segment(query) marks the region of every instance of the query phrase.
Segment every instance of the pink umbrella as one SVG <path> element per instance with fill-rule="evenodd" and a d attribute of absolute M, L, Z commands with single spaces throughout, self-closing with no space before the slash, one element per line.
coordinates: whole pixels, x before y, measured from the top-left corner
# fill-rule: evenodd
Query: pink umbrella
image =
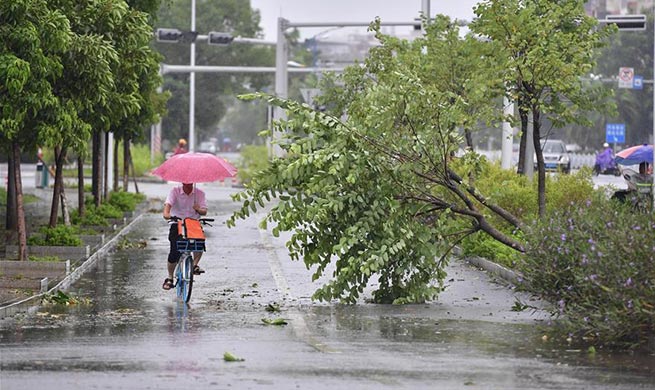
<path fill-rule="evenodd" d="M 183 183 L 192 183 L 211 182 L 236 176 L 237 170 L 234 166 L 224 159 L 208 153 L 186 153 L 174 155 L 167 160 L 152 172 L 165 180 Z"/>

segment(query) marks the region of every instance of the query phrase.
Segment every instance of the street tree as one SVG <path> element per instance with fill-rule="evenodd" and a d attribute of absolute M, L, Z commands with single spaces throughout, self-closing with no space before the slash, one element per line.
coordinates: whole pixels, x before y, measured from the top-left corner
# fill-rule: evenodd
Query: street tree
<path fill-rule="evenodd" d="M 114 41 L 114 37 L 126 32 L 119 30 L 122 19 L 128 11 L 128 5 L 122 0 L 102 0 L 83 2 L 68 0 L 55 2 L 60 10 L 68 16 L 75 39 L 64 62 L 62 77 L 57 80 L 57 95 L 75 108 L 77 118 L 76 127 L 71 127 L 50 135 L 46 143 L 55 149 L 55 163 L 56 169 L 53 200 L 50 216 L 50 226 L 56 226 L 60 195 L 64 192 L 62 172 L 67 152 L 71 148 L 79 154 L 83 155 L 93 132 L 94 136 L 93 141 L 97 142 L 98 134 L 108 131 L 112 121 L 131 113 L 136 105 L 130 91 L 122 91 L 118 89 L 122 84 L 120 80 L 131 77 L 129 71 L 121 74 L 114 71 L 122 61 Z M 99 194 L 97 175 L 94 175 L 93 186 L 95 197 Z M 97 156 L 94 156 L 94 169 L 97 164 Z M 94 152 L 98 150 L 95 144 Z M 83 186 L 83 182 L 77 184 Z"/>
<path fill-rule="evenodd" d="M 581 76 L 588 75 L 595 64 L 595 50 L 604 44 L 608 35 L 616 30 L 612 28 L 597 28 L 597 20 L 585 14 L 583 4 L 576 0 L 553 1 L 547 0 L 499 0 L 480 2 L 475 9 L 476 18 L 471 25 L 472 31 L 490 40 L 497 48 L 496 55 L 506 61 L 503 65 L 506 70 L 505 80 L 511 97 L 517 102 L 522 124 L 521 136 L 526 137 L 528 115 L 533 121 L 533 142 L 537 162 L 539 215 L 543 216 L 545 209 L 545 169 L 541 141 L 550 136 L 550 130 L 542 130 L 543 118 L 547 118 L 555 128 L 569 123 L 591 125 L 584 112 L 611 110 L 613 106 L 607 98 L 609 91 L 601 86 L 592 85 L 581 80 Z M 523 148 L 521 162 L 532 157 L 526 156 Z"/>
<path fill-rule="evenodd" d="M 447 33 L 449 23 L 438 23 L 426 31 L 425 37 L 409 42 L 382 35 L 378 21 L 371 26 L 382 45 L 373 49 L 363 65 L 350 67 L 343 73 L 343 87 L 330 93 L 334 103 L 328 112 L 317 112 L 307 105 L 262 94 L 249 95 L 245 99 L 262 98 L 287 110 L 288 120 L 275 123 L 274 131 L 280 132 L 280 147 L 286 152 L 286 157 L 273 159 L 269 167 L 254 177 L 246 190 L 234 197 L 243 205 L 227 222 L 230 226 L 264 207 L 272 198 L 278 198 L 262 222 L 262 228 L 273 222 L 272 232 L 294 231 L 287 244 L 292 259 L 302 259 L 315 280 L 331 271 L 332 279 L 316 291 L 313 297 L 320 300 L 338 299 L 351 303 L 356 301 L 375 277 L 378 285 L 372 296 L 376 302 L 422 302 L 436 297 L 441 290 L 448 254 L 456 243 L 475 232 L 484 231 L 499 241 L 519 251 L 523 250 L 522 243 L 504 233 L 496 222 L 519 228 L 522 222 L 486 198 L 461 177 L 476 174 L 478 158 L 472 151 L 460 158 L 453 158 L 464 141 L 460 128 L 484 118 L 483 110 L 471 110 L 469 99 L 477 101 L 472 86 L 467 94 L 434 76 L 444 74 L 437 63 L 443 60 L 442 46 L 438 43 Z M 479 53 L 472 50 L 449 54 L 462 56 L 461 62 L 479 63 Z"/>
<path fill-rule="evenodd" d="M 20 151 L 36 152 L 37 144 L 48 142 L 51 135 L 71 126 L 76 122 L 76 113 L 71 103 L 62 101 L 57 95 L 56 82 L 62 76 L 65 58 L 74 45 L 75 38 L 66 15 L 46 1 L 38 0 L 19 0 L 0 3 L 0 33 L 2 37 L 0 55 L 0 104 L 3 108 L 0 123 L 1 145 L 8 153 L 13 168 L 12 177 L 13 191 L 8 195 L 16 199 L 15 210 L 7 209 L 7 215 L 17 212 L 17 226 L 20 260 L 26 260 L 26 230 L 22 194 L 20 170 Z"/>
<path fill-rule="evenodd" d="M 79 55 L 68 62 L 61 83 L 60 93 L 80 101 L 77 105 L 79 115 L 92 130 L 92 190 L 96 207 L 101 203 L 104 191 L 109 185 L 101 180 L 104 176 L 100 173 L 104 154 L 100 149 L 107 132 L 114 132 L 118 139 L 143 139 L 144 127 L 156 121 L 159 113 L 163 111 L 162 96 L 155 91 L 161 80 L 158 75 L 158 56 L 149 46 L 152 35 L 152 16 L 145 12 L 159 5 L 150 1 L 135 1 L 134 5 L 145 9 L 132 8 L 125 0 L 98 0 L 86 2 L 59 1 L 58 5 L 71 21 L 71 28 L 79 36 L 88 41 Z M 89 136 L 76 152 L 80 156 L 85 156 L 85 149 Z M 51 223 L 56 222 L 56 207 L 51 212 Z M 83 178 L 80 174 L 78 186 L 83 188 Z M 80 210 L 83 210 L 83 195 L 80 199 Z M 78 159 L 78 164 L 83 164 L 83 159 Z"/>

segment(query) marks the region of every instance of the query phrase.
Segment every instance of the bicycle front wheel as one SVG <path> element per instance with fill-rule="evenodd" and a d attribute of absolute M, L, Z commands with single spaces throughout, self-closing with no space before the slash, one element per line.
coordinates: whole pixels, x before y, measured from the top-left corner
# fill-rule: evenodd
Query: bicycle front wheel
<path fill-rule="evenodd" d="M 191 296 L 193 281 L 193 258 L 191 254 L 184 254 L 178 263 L 176 270 L 176 277 L 177 281 L 176 286 L 177 292 L 177 296 L 182 299 L 186 302 L 189 302 Z"/>

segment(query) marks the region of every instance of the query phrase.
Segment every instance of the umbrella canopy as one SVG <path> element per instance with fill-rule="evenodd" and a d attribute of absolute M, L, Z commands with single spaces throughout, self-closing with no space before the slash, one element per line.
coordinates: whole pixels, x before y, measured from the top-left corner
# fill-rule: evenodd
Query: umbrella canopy
<path fill-rule="evenodd" d="M 634 165 L 639 164 L 644 162 L 648 163 L 653 164 L 653 145 L 644 144 L 631 147 L 623 150 L 617 153 L 615 160 L 618 164 L 627 165 Z"/>
<path fill-rule="evenodd" d="M 186 153 L 174 155 L 167 160 L 152 172 L 165 180 L 183 183 L 192 183 L 211 182 L 236 176 L 237 169 L 234 166 L 224 159 L 208 153 Z"/>

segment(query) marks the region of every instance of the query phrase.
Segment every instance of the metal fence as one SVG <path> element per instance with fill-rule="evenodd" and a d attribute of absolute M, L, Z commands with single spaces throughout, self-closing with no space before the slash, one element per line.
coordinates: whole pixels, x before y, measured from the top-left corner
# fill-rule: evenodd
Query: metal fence
<path fill-rule="evenodd" d="M 571 161 L 571 169 L 579 169 L 586 166 L 589 167 L 593 167 L 595 162 L 595 153 L 569 153 Z M 494 161 L 501 161 L 501 150 L 494 150 L 490 151 L 486 150 L 477 150 L 477 153 L 486 156 L 489 160 Z M 512 159 L 512 165 L 516 166 L 518 158 L 517 153 L 514 153 Z"/>

